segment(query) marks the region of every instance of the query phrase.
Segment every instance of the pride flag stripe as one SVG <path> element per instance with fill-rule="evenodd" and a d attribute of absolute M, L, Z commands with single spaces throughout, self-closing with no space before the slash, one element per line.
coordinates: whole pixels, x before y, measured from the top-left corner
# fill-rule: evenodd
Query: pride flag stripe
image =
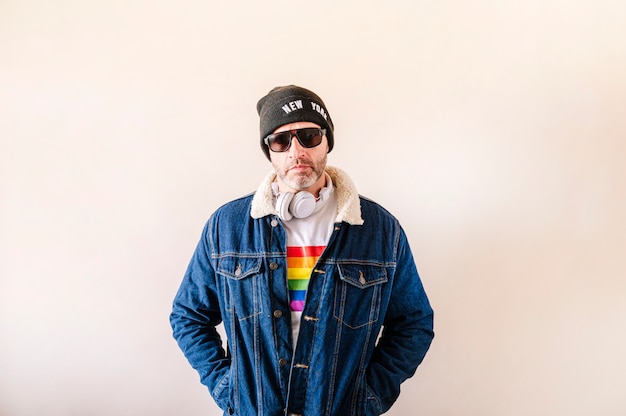
<path fill-rule="evenodd" d="M 290 280 L 294 279 L 301 280 L 308 280 L 310 277 L 310 273 L 311 275 L 312 268 L 295 268 L 293 269 L 288 269 L 288 279 Z"/>
<path fill-rule="evenodd" d="M 290 307 L 292 311 L 303 311 L 308 286 L 312 270 L 321 254 L 326 246 L 292 246 L 287 248 L 287 263 L 288 267 L 287 274 L 290 299 Z"/>
<path fill-rule="evenodd" d="M 302 301 L 295 300 L 297 301 L 291 301 L 290 304 L 291 310 L 296 311 L 302 311 L 304 307 L 304 303 L 303 299 Z"/>
<path fill-rule="evenodd" d="M 287 263 L 289 268 L 307 268 L 312 269 L 317 261 L 318 257 L 313 257 L 310 256 L 306 257 L 297 257 L 287 258 Z"/>
<path fill-rule="evenodd" d="M 294 246 L 292 247 L 287 247 L 287 257 L 319 257 L 322 253 L 326 246 Z"/>
<path fill-rule="evenodd" d="M 288 286 L 290 291 L 306 291 L 309 281 L 307 280 L 297 280 L 293 279 L 295 280 L 289 280 L 288 282 Z"/>

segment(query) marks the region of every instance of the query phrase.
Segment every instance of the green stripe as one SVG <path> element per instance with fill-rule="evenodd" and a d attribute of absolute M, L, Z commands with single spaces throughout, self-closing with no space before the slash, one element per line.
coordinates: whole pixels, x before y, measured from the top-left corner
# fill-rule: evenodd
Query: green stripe
<path fill-rule="evenodd" d="M 306 290 L 308 286 L 309 280 L 299 279 L 295 280 L 288 280 L 288 284 L 289 290 Z"/>

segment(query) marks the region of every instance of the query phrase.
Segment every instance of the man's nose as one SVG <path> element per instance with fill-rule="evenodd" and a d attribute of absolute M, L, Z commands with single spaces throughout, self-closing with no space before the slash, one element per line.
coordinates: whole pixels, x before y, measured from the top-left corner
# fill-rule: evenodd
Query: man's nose
<path fill-rule="evenodd" d="M 293 134 L 291 140 L 291 144 L 289 150 L 288 148 L 288 153 L 290 157 L 292 157 L 296 158 L 303 154 L 305 152 L 304 148 L 300 143 L 297 138 L 295 134 Z"/>

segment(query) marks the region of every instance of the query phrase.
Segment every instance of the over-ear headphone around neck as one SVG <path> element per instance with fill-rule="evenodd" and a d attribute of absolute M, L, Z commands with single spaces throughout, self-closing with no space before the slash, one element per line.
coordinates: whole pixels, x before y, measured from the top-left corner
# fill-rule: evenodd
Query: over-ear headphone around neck
<path fill-rule="evenodd" d="M 307 191 L 302 191 L 295 193 L 289 192 L 278 193 L 278 185 L 276 182 L 272 183 L 272 188 L 276 197 L 276 210 L 279 217 L 284 221 L 288 221 L 294 218 L 305 218 L 313 214 L 315 211 L 318 200 L 325 201 L 334 189 L 330 178 L 326 173 L 327 186 L 321 189 L 319 193 L 319 198 L 317 198 L 311 193 Z"/>

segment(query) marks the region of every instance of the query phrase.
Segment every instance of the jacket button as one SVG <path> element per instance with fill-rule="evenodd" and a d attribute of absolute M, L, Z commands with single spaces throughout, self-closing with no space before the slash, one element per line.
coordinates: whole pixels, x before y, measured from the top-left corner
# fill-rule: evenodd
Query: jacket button
<path fill-rule="evenodd" d="M 278 264 L 274 262 L 272 262 L 271 264 L 270 262 L 269 268 L 272 270 L 276 270 L 278 268 Z"/>
<path fill-rule="evenodd" d="M 273 312 L 273 316 L 276 318 L 279 318 L 283 316 L 282 311 L 278 310 L 276 310 Z"/>
<path fill-rule="evenodd" d="M 270 224 L 272 227 L 276 227 L 278 225 L 278 221 L 275 219 L 271 221 Z"/>
<path fill-rule="evenodd" d="M 279 365 L 282 366 L 286 365 L 289 362 L 284 358 L 280 358 L 279 361 Z"/>

